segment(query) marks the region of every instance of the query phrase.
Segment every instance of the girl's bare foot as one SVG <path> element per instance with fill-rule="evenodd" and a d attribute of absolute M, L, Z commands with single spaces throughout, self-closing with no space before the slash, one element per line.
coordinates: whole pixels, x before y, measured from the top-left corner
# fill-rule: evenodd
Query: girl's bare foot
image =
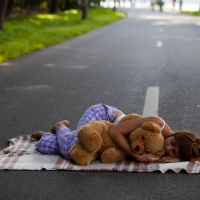
<path fill-rule="evenodd" d="M 39 141 L 42 136 L 44 133 L 45 132 L 39 131 L 36 132 L 31 135 L 31 139 L 32 138 L 36 140 Z"/>
<path fill-rule="evenodd" d="M 64 125 L 64 126 L 68 127 L 69 125 L 70 124 L 68 120 L 63 120 L 61 121 L 56 123 L 51 130 L 51 133 L 56 133 L 56 131 L 59 127 Z"/>

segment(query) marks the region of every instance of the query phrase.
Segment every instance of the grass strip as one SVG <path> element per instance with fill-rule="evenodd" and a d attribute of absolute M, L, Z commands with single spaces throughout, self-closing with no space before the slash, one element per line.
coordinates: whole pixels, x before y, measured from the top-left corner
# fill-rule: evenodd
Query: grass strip
<path fill-rule="evenodd" d="M 196 16 L 200 16 L 200 11 L 183 11 L 183 13 L 184 13 Z"/>
<path fill-rule="evenodd" d="M 88 12 L 88 20 L 81 20 L 81 12 L 78 10 L 69 10 L 61 12 L 54 14 L 39 14 L 30 16 L 22 17 L 18 17 L 6 20 L 4 24 L 4 29 L 0 33 L 0 63 L 4 62 L 11 59 L 27 54 L 36 50 L 39 50 L 51 45 L 58 43 L 90 31 L 124 18 L 126 14 L 118 11 L 114 12 L 108 8 L 90 8 Z"/>

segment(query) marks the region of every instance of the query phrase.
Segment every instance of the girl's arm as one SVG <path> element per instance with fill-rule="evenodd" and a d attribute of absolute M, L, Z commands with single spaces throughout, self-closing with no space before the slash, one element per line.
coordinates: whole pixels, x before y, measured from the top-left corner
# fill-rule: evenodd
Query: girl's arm
<path fill-rule="evenodd" d="M 156 123 L 162 127 L 164 123 L 164 122 L 161 117 L 152 116 L 150 117 L 148 117 L 133 119 L 122 122 L 110 128 L 108 133 L 113 141 L 118 147 L 119 148 L 137 161 L 142 162 L 153 162 L 159 160 L 159 158 L 161 157 L 150 154 L 144 154 L 142 155 L 134 154 L 131 150 L 130 146 L 127 141 L 125 137 L 126 136 L 139 127 L 145 122 L 152 122 Z M 169 129 L 168 126 L 165 126 L 163 130 L 163 131 L 167 133 L 168 129 Z"/>
<path fill-rule="evenodd" d="M 173 135 L 173 132 L 169 126 L 165 123 L 165 125 L 162 130 L 162 134 L 164 138 L 165 138 L 171 135 L 172 133 Z"/>

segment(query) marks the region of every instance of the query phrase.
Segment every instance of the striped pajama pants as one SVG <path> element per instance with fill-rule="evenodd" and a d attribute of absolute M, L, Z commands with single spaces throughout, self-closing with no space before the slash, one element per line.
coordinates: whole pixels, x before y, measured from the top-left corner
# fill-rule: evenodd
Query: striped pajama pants
<path fill-rule="evenodd" d="M 77 130 L 72 131 L 67 127 L 66 126 L 62 126 L 57 129 L 56 134 L 49 133 L 45 133 L 37 143 L 36 141 L 36 145 L 39 151 L 46 154 L 61 154 L 67 159 L 71 159 L 69 152 L 73 144 L 77 142 L 78 140 L 76 136 L 78 131 L 80 127 L 92 121 L 106 120 L 107 121 L 112 122 L 115 115 L 117 109 L 111 106 L 110 106 L 103 104 L 96 104 L 98 105 L 94 105 L 87 109 L 81 118 L 76 129 Z"/>

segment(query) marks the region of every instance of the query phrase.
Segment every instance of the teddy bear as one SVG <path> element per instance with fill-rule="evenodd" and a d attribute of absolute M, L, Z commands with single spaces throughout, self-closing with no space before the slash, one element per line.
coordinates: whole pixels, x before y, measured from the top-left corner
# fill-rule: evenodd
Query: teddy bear
<path fill-rule="evenodd" d="M 155 123 L 151 122 L 145 122 L 138 128 L 132 132 L 131 133 L 128 138 L 129 143 L 131 147 L 132 152 L 138 154 L 149 154 L 147 153 L 153 154 L 158 156 L 162 156 L 165 154 L 164 147 L 164 139 L 159 125 Z"/>
<path fill-rule="evenodd" d="M 70 155 L 74 162 L 80 165 L 89 165 L 93 160 L 100 159 L 103 163 L 107 163 L 118 162 L 125 160 L 128 156 L 128 155 L 119 149 L 112 141 L 108 133 L 108 129 L 115 124 L 102 120 L 99 121 L 93 121 L 81 127 L 77 133 L 77 137 L 79 141 L 74 144 L 70 150 Z M 130 133 L 129 137 L 127 139 L 130 145 L 133 152 L 137 154 L 149 153 L 153 153 L 157 155 L 157 152 L 163 152 L 163 146 L 164 142 L 159 125 L 153 123 L 147 124 L 143 124 L 142 126 Z M 137 114 L 129 114 L 122 118 L 120 122 L 131 119 L 140 118 L 141 116 Z M 138 138 L 134 137 L 135 132 Z M 149 142 L 154 144 L 146 144 Z M 150 136 L 147 136 L 149 132 Z M 157 143 L 162 143 L 158 145 Z M 147 145 L 147 149 L 145 148 Z"/>

